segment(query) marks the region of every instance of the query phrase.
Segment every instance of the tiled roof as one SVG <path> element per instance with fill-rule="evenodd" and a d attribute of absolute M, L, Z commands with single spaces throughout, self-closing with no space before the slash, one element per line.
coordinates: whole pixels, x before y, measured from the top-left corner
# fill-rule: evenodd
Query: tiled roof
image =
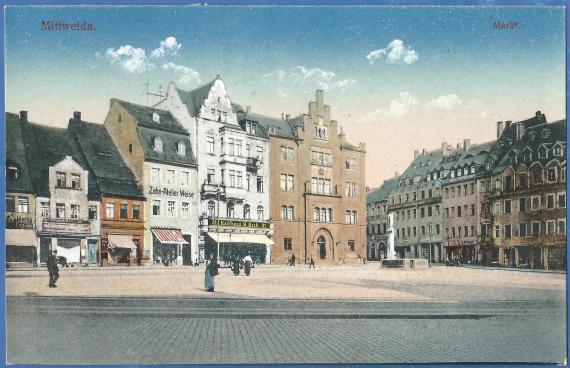
<path fill-rule="evenodd" d="M 156 130 L 145 126 L 138 126 L 137 131 L 139 136 L 139 140 L 143 149 L 145 156 L 145 160 L 160 162 L 167 164 L 172 164 L 188 166 L 195 166 L 196 162 L 192 151 L 191 144 L 188 135 Z M 159 136 L 162 141 L 163 149 L 161 153 L 154 150 L 154 139 Z M 181 142 L 186 145 L 186 154 L 183 156 L 179 155 L 177 149 L 177 145 Z"/>
<path fill-rule="evenodd" d="M 399 177 L 395 177 L 384 181 L 382 185 L 378 188 L 374 190 L 367 193 L 366 196 L 366 203 L 368 204 L 377 202 L 383 200 L 387 200 L 391 192 L 398 187 Z"/>
<path fill-rule="evenodd" d="M 125 108 L 129 114 L 131 114 L 137 121 L 139 126 L 149 127 L 149 128 L 167 131 L 175 133 L 187 134 L 187 132 L 177 119 L 168 111 L 132 103 L 112 98 L 111 103 L 115 101 Z M 159 115 L 159 122 L 154 122 L 153 117 L 154 112 Z"/>
<path fill-rule="evenodd" d="M 185 91 L 177 88 L 178 94 L 181 100 L 187 107 L 189 114 L 194 117 L 198 116 L 201 108 L 211 89 L 214 83 L 217 78 L 193 90 L 189 91 Z"/>
<path fill-rule="evenodd" d="M 144 194 L 137 184 L 136 179 L 123 160 L 108 132 L 104 125 L 100 124 L 90 123 L 74 119 L 70 119 L 68 127 L 69 131 L 76 141 L 82 153 L 84 160 L 88 163 L 90 171 L 89 180 L 96 183 L 101 194 L 139 198 L 144 198 Z"/>
<path fill-rule="evenodd" d="M 18 115 L 11 113 L 6 113 L 6 125 L 5 129 L 6 139 L 6 164 L 15 164 L 18 168 L 18 179 L 6 177 L 6 192 L 34 192 L 34 188 L 31 176 L 22 133 L 22 124 Z"/>
<path fill-rule="evenodd" d="M 259 124 L 266 131 L 266 135 L 270 134 L 285 138 L 291 139 L 295 139 L 296 135 L 295 136 L 296 129 L 292 125 L 290 121 L 285 120 L 260 114 L 249 112 L 239 111 L 237 113 L 239 122 L 250 121 L 255 122 Z"/>

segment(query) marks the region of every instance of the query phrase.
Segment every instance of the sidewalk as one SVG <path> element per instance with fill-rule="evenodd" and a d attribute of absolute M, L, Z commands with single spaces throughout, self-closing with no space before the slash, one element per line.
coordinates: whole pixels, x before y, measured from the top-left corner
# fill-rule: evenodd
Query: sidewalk
<path fill-rule="evenodd" d="M 566 271 L 562 270 L 555 270 L 533 269 L 518 268 L 510 267 L 503 267 L 489 266 L 470 264 L 462 264 L 463 265 L 460 267 L 476 269 L 497 270 L 504 271 L 518 272 L 516 271 L 525 272 L 550 273 L 559 274 L 566 274 Z"/>

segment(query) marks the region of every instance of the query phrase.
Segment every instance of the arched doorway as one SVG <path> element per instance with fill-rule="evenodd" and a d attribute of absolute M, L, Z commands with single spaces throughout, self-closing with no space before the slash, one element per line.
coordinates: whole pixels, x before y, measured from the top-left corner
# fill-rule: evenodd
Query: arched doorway
<path fill-rule="evenodd" d="M 317 240 L 317 245 L 319 252 L 319 258 L 322 260 L 326 259 L 326 242 L 325 237 L 321 235 Z"/>

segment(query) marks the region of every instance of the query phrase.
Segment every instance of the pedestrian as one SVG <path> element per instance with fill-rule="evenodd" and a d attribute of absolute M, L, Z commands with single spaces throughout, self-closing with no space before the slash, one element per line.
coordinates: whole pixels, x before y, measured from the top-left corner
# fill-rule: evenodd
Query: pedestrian
<path fill-rule="evenodd" d="M 207 265 L 205 271 L 205 287 L 206 291 L 210 292 L 214 292 L 215 280 L 215 276 L 217 276 L 219 272 L 218 270 L 219 266 L 218 266 L 216 258 L 212 258 L 210 262 Z"/>
<path fill-rule="evenodd" d="M 252 259 L 250 255 L 248 254 L 244 259 L 244 271 L 246 276 L 250 276 L 252 261 Z"/>
<path fill-rule="evenodd" d="M 232 267 L 233 275 L 235 276 L 239 276 L 240 272 L 240 263 L 239 258 L 236 257 L 233 262 Z"/>
<path fill-rule="evenodd" d="M 57 260 L 57 250 L 55 250 L 48 256 L 47 263 L 47 267 L 49 274 L 49 287 L 53 288 L 57 287 L 56 283 L 59 277 L 58 267 Z"/>
<path fill-rule="evenodd" d="M 315 263 L 313 258 L 311 255 L 310 260 L 309 270 L 312 266 L 313 269 L 315 269 Z"/>
<path fill-rule="evenodd" d="M 291 266 L 295 266 L 295 264 L 296 258 L 294 252 L 291 257 Z"/>
<path fill-rule="evenodd" d="M 363 265 L 366 265 L 366 257 L 364 257 L 363 260 Z"/>
<path fill-rule="evenodd" d="M 137 266 L 141 266 L 142 264 L 142 249 L 139 243 L 138 245 L 137 243 L 136 248 L 136 254 Z"/>

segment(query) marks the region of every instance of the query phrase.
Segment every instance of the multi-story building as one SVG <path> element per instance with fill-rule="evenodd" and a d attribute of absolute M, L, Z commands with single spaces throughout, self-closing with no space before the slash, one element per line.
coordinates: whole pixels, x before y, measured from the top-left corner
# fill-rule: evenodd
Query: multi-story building
<path fill-rule="evenodd" d="M 174 83 L 170 83 L 167 91 L 166 102 L 167 109 L 181 122 L 190 135 L 198 162 L 198 181 L 200 196 L 200 259 L 216 255 L 224 262 L 250 253 L 255 262 L 269 263 L 271 258 L 271 227 L 269 207 L 269 138 L 265 129 L 255 123 L 237 120 L 236 105 L 231 102 L 224 83 L 218 76 L 213 81 L 191 91 L 179 90 Z"/>
<path fill-rule="evenodd" d="M 389 227 L 388 208 L 388 200 L 391 192 L 398 187 L 398 172 L 395 177 L 384 181 L 382 185 L 378 188 L 370 191 L 366 194 L 367 216 L 367 259 L 372 261 L 376 260 L 385 259 L 387 255 L 388 239 L 389 235 L 388 231 Z"/>
<path fill-rule="evenodd" d="M 106 127 L 127 166 L 131 169 L 143 190 L 146 200 L 146 207 L 137 215 L 143 218 L 146 225 L 143 242 L 144 246 L 143 258 L 148 258 L 155 262 L 183 264 L 193 264 L 198 258 L 198 218 L 197 167 L 188 133 L 180 123 L 170 112 L 113 99 L 105 123 Z M 113 208 L 108 214 L 115 216 L 117 209 Z"/>
<path fill-rule="evenodd" d="M 494 246 L 498 251 L 498 264 L 504 266 L 555 269 L 566 269 L 566 120 L 547 124 L 543 114 L 537 113 L 537 117 L 524 122 L 512 124 L 514 132 L 514 142 L 493 171 L 491 179 L 491 192 L 488 196 L 492 206 L 491 228 Z"/>
<path fill-rule="evenodd" d="M 240 121 L 247 126 L 260 126 L 268 132 L 270 137 L 270 173 L 271 215 L 274 225 L 272 262 L 285 263 L 294 253 L 299 261 L 308 262 L 311 256 L 319 263 L 333 263 L 356 262 L 366 255 L 364 170 L 365 164 L 365 145 L 354 146 L 346 142 L 344 133 L 338 129 L 338 123 L 330 118 L 330 106 L 324 104 L 324 92 L 318 89 L 315 101 L 309 103 L 308 113 L 292 119 L 288 116 L 278 119 L 254 113 L 248 108 L 240 110 Z"/>
<path fill-rule="evenodd" d="M 27 121 L 27 112 L 23 111 L 19 114 L 6 113 L 6 164 L 5 168 L 6 173 L 6 261 L 8 266 L 14 266 L 21 264 L 37 264 L 37 249 L 35 229 L 35 193 L 26 155 L 22 131 L 22 122 Z"/>
<path fill-rule="evenodd" d="M 136 264 L 142 264 L 145 252 L 144 237 L 144 213 L 145 197 L 134 176 L 124 162 L 104 125 L 85 122 L 81 120 L 80 112 L 76 112 L 74 118 L 69 121 L 68 129 L 71 136 L 78 144 L 83 160 L 87 163 L 90 171 L 89 179 L 96 184 L 92 187 L 97 190 L 96 194 L 100 199 L 99 206 L 89 206 L 89 220 L 92 227 L 100 227 L 100 244 L 88 240 L 87 253 L 87 263 L 98 263 L 102 265 L 123 263 Z"/>
<path fill-rule="evenodd" d="M 394 215 L 395 246 L 398 256 L 402 258 L 426 258 L 437 262 L 445 260 L 445 253 L 443 245 L 442 214 L 442 181 L 445 176 L 445 166 L 443 158 L 446 155 L 454 155 L 460 148 L 452 149 L 445 142 L 441 149 L 430 151 L 423 149 L 421 153 L 414 151 L 414 160 L 399 178 L 398 187 L 389 194 L 388 211 Z"/>

